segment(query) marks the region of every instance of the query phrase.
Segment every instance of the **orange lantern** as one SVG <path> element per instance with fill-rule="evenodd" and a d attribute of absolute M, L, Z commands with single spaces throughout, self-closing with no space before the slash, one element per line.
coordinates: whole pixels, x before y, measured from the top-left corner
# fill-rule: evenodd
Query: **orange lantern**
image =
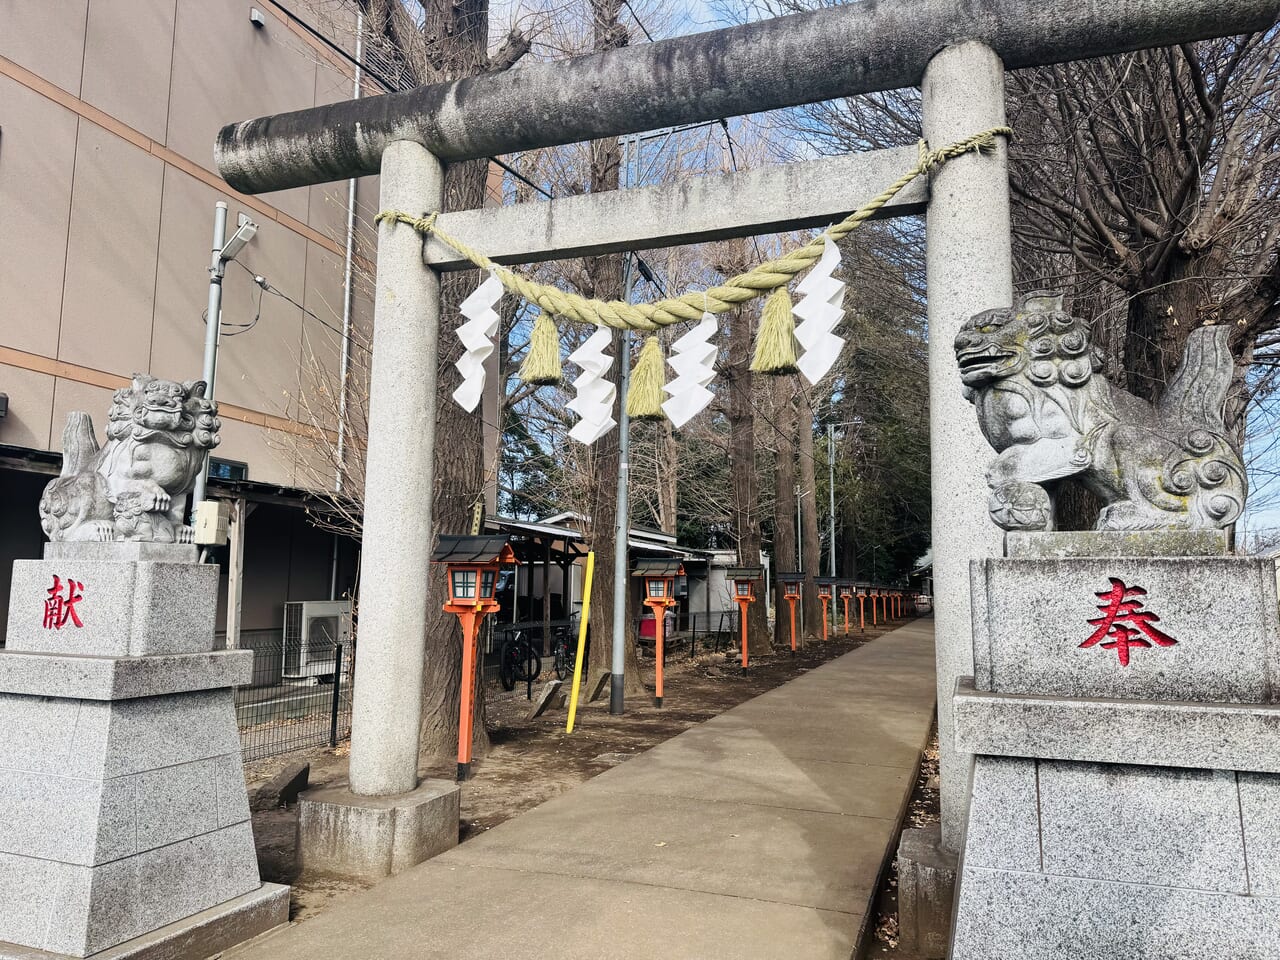
<path fill-rule="evenodd" d="M 747 611 L 749 604 L 755 601 L 754 584 L 762 578 L 762 567 L 732 567 L 726 569 L 726 577 L 734 583 L 734 599 L 740 607 L 740 620 L 742 668 L 746 670 L 748 663 L 748 626 Z"/>
<path fill-rule="evenodd" d="M 796 604 L 801 598 L 802 585 L 804 581 L 804 573 L 798 572 L 794 573 L 779 573 L 778 581 L 782 588 L 784 598 L 788 602 L 790 610 L 791 640 L 791 650 L 794 657 L 796 650 L 797 639 L 796 626 Z"/>
<path fill-rule="evenodd" d="M 821 601 L 823 610 L 823 641 L 828 640 L 829 606 L 834 595 L 835 586 L 838 581 L 836 577 L 825 576 L 827 577 L 816 577 L 815 582 L 819 597 Z"/>
<path fill-rule="evenodd" d="M 446 564 L 449 598 L 442 610 L 457 615 L 463 634 L 462 680 L 461 685 L 457 780 L 464 781 L 470 778 L 474 721 L 475 689 L 478 672 L 477 637 L 480 624 L 484 617 L 501 609 L 494 596 L 500 566 L 518 564 L 507 538 L 495 536 L 441 536 L 432 561 Z"/>
<path fill-rule="evenodd" d="M 667 608 L 676 605 L 675 592 L 675 578 L 684 572 L 679 560 L 653 559 L 636 559 L 632 576 L 643 577 L 645 586 L 645 605 L 649 606 L 655 618 L 655 656 L 656 660 L 655 685 L 655 706 L 662 707 L 664 672 L 664 642 L 665 612 Z"/>
<path fill-rule="evenodd" d="M 855 585 L 856 587 L 859 610 L 859 618 L 860 632 L 865 633 L 865 604 L 867 599 L 870 594 L 870 585 L 865 582 L 860 582 Z"/>
<path fill-rule="evenodd" d="M 850 601 L 854 595 L 854 585 L 852 581 L 845 580 L 838 582 L 838 587 L 839 597 L 843 605 L 844 625 L 843 635 L 847 637 L 850 631 L 849 624 L 849 605 Z"/>

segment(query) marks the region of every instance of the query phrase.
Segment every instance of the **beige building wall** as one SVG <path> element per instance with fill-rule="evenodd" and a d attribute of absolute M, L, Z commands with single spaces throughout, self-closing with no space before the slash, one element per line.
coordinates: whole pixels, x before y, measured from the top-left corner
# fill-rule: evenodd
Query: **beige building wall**
<path fill-rule="evenodd" d="M 258 324 L 221 342 L 216 389 L 224 427 L 216 456 L 249 464 L 249 479 L 303 487 L 317 482 L 314 466 L 299 466 L 298 436 L 307 430 L 297 400 L 300 387 L 335 381 L 339 360 L 347 184 L 338 183 L 250 198 L 233 193 L 213 172 L 214 135 L 225 123 L 351 97 L 349 66 L 268 3 L 253 4 L 265 15 L 264 27 L 251 25 L 248 0 L 0 0 L 0 391 L 9 396 L 9 414 L 0 421 L 0 443 L 58 450 L 67 412 L 90 411 L 101 433 L 110 390 L 125 384 L 134 371 L 180 380 L 200 377 L 214 201 L 227 200 L 232 231 L 241 211 L 260 224 L 257 235 L 228 271 L 224 285 L 223 324 Z M 377 184 L 372 178 L 359 183 L 358 269 L 370 270 Z M 363 284 L 356 284 L 355 319 L 366 328 L 373 312 Z M 251 274 L 259 274 L 321 319 L 256 287 Z M 341 9 L 331 0 L 325 4 L 326 23 Z M 352 49 L 353 32 L 335 38 Z"/>

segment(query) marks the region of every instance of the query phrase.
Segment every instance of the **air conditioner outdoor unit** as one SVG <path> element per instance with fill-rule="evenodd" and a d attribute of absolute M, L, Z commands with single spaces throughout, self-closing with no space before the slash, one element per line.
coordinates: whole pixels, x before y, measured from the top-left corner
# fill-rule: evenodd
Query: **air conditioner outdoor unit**
<path fill-rule="evenodd" d="M 350 601 L 321 601 L 291 602 L 284 604 L 283 654 L 283 678 L 287 680 L 301 680 L 333 676 L 337 670 L 336 649 L 338 644 L 343 645 L 343 662 L 350 663 L 351 608 Z"/>

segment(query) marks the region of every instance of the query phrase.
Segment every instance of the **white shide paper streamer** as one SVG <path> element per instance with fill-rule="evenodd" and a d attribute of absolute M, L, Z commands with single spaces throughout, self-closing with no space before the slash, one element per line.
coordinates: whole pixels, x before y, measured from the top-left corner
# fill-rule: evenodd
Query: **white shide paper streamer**
<path fill-rule="evenodd" d="M 462 384 L 451 394 L 460 407 L 469 412 L 474 411 L 481 401 L 486 379 L 484 363 L 495 349 L 493 340 L 498 330 L 500 318 L 494 307 L 503 296 L 504 288 L 496 276 L 492 274 L 461 304 L 459 312 L 469 320 L 457 328 L 456 333 L 465 351 L 455 364 L 462 376 Z"/>
<path fill-rule="evenodd" d="M 613 344 L 611 330 L 601 327 L 577 349 L 570 354 L 568 359 L 584 371 L 572 384 L 576 392 L 575 398 L 566 405 L 581 418 L 569 433 L 570 438 L 582 444 L 592 444 L 617 425 L 611 414 L 617 388 L 604 377 L 613 364 L 613 358 L 603 352 Z"/>
<path fill-rule="evenodd" d="M 795 337 L 804 351 L 796 366 L 810 384 L 816 385 L 835 363 L 846 342 L 832 332 L 845 313 L 842 308 L 845 284 L 831 276 L 841 260 L 838 246 L 827 236 L 821 258 L 795 289 L 804 298 L 793 307 L 793 314 L 803 321 L 795 327 Z"/>
<path fill-rule="evenodd" d="M 717 323 L 711 312 L 704 312 L 700 323 L 674 342 L 669 364 L 677 374 L 676 378 L 665 385 L 664 389 L 671 397 L 662 403 L 662 409 L 675 428 L 680 428 L 708 405 L 715 396 L 708 386 L 715 377 L 714 363 L 718 352 L 716 345 L 708 342 L 717 332 Z"/>

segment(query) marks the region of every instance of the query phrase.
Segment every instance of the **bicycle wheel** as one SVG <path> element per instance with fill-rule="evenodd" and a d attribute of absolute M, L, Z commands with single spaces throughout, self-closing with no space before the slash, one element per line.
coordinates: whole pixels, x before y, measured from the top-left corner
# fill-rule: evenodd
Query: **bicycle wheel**
<path fill-rule="evenodd" d="M 526 640 L 521 643 L 517 659 L 514 665 L 516 669 L 515 678 L 518 682 L 532 682 L 537 680 L 540 674 L 542 665 L 540 654 L 531 642 Z"/>
<path fill-rule="evenodd" d="M 507 691 L 514 690 L 517 678 L 517 674 L 523 654 L 520 643 L 509 639 L 504 641 L 500 649 L 499 664 L 499 677 L 502 688 Z"/>

